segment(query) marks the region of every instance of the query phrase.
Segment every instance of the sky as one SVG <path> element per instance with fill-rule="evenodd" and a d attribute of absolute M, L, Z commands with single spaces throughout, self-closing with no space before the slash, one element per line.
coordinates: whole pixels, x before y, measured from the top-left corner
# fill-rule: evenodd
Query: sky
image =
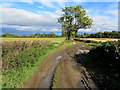
<path fill-rule="evenodd" d="M 79 29 L 78 32 L 79 34 L 88 33 L 92 33 L 108 31 L 118 31 L 118 1 L 116 0 L 112 1 L 114 0 L 101 0 L 101 2 L 98 2 L 94 0 L 84 0 L 84 2 L 81 0 L 73 0 L 69 1 L 61 0 L 63 1 L 58 0 L 54 1 L 52 0 L 46 1 L 48 0 L 35 0 L 37 1 L 29 0 L 17 0 L 20 2 L 15 2 L 14 0 L 8 1 L 10 0 L 4 0 L 4 2 L 1 2 L 0 5 L 0 27 L 2 32 L 0 34 L 8 32 L 12 34 L 21 34 L 26 35 L 38 33 L 48 33 L 53 32 L 58 35 L 61 35 L 61 25 L 57 22 L 57 18 L 58 18 L 64 13 L 60 10 L 66 6 L 74 6 L 79 5 L 83 6 L 86 10 L 87 12 L 87 16 L 88 16 L 93 19 L 93 24 L 92 28 L 88 29 Z"/>

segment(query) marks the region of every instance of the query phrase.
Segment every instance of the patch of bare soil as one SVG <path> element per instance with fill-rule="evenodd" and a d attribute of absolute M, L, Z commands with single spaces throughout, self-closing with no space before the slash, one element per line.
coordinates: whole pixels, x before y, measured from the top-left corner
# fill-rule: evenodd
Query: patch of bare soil
<path fill-rule="evenodd" d="M 91 78 L 91 77 L 85 68 L 86 67 L 81 66 L 83 65 L 77 64 L 77 63 L 73 61 L 68 61 L 63 59 L 59 62 L 58 66 L 56 70 L 58 70 L 57 75 L 58 76 L 54 76 L 57 81 L 56 84 L 56 88 L 75 88 L 90 89 L 97 89 L 97 87 Z"/>
<path fill-rule="evenodd" d="M 77 54 L 79 50 L 84 50 L 88 49 L 88 46 L 86 49 L 86 46 L 84 45 L 76 45 L 76 47 L 70 49 L 65 52 L 66 53 L 68 54 L 64 54 L 62 59 L 60 61 L 58 65 L 57 64 L 57 69 L 56 69 L 53 81 L 53 89 L 54 87 L 57 88 L 74 88 L 89 89 L 97 89 L 97 87 L 93 81 L 90 75 L 87 71 L 85 67 L 80 64 L 79 64 L 74 60 L 72 60 L 72 59 L 76 54 L 76 52 Z M 70 57 L 71 59 L 69 59 Z"/>
<path fill-rule="evenodd" d="M 73 58 L 76 54 L 76 52 L 80 49 L 85 49 L 86 45 L 84 45 L 79 43 L 75 45 L 61 50 L 56 51 L 55 53 L 51 54 L 45 58 L 45 59 L 41 64 L 39 67 L 39 68 L 29 80 L 25 83 L 24 88 L 50 88 L 50 87 L 52 80 L 53 74 L 55 75 L 54 72 L 55 69 L 55 73 L 58 68 L 59 70 L 58 75 L 53 77 L 57 77 L 56 78 L 53 78 L 53 82 L 54 80 L 55 79 L 57 79 L 57 88 L 84 88 L 95 87 L 94 83 L 92 81 L 89 76 L 89 74 L 86 79 L 85 76 L 86 78 L 85 73 L 87 76 L 87 71 L 84 70 L 86 69 L 82 67 L 84 66 L 79 65 L 78 67 L 78 64 L 73 59 Z M 56 65 L 56 59 L 60 59 L 59 64 L 58 62 L 57 67 L 53 67 Z M 90 83 L 92 82 L 92 84 L 88 84 Z M 89 86 L 91 85 L 93 84 L 93 86 Z M 86 80 L 89 79 L 91 80 Z M 88 50 L 88 47 L 87 48 Z"/>

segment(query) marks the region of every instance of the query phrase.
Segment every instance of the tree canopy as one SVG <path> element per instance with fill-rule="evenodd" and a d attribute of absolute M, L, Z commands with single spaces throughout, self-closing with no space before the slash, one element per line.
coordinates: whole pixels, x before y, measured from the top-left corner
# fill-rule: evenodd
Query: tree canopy
<path fill-rule="evenodd" d="M 89 28 L 93 25 L 92 21 L 93 23 L 93 20 L 87 16 L 86 15 L 86 10 L 81 6 L 71 6 L 63 8 L 62 7 L 62 11 L 63 13 L 59 19 L 58 17 L 58 22 L 63 25 L 61 26 L 62 28 L 62 33 L 67 36 L 68 41 L 69 40 L 74 37 L 75 37 L 75 36 L 77 33 L 79 29 L 85 29 Z"/>

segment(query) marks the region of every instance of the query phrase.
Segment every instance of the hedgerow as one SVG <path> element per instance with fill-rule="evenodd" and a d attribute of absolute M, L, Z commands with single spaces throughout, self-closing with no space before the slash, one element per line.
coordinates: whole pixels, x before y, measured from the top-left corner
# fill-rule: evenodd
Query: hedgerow
<path fill-rule="evenodd" d="M 31 42 L 31 43 L 26 42 L 22 42 L 18 41 L 20 42 L 10 42 L 10 44 L 6 43 L 2 44 L 4 45 L 2 50 L 3 50 L 4 53 L 2 53 L 3 62 L 2 71 L 2 88 L 18 88 L 22 87 L 24 83 L 33 73 L 38 67 L 40 63 L 44 60 L 45 56 L 46 56 L 61 45 L 61 43 L 51 43 L 47 41 L 41 41 L 43 42 L 37 41 Z"/>
<path fill-rule="evenodd" d="M 111 84 L 109 85 L 113 85 L 110 87 L 120 87 L 120 41 L 116 42 L 117 41 L 111 42 L 113 41 L 107 41 L 109 42 L 105 42 L 101 44 L 101 45 L 94 48 L 90 50 L 90 51 L 86 56 L 84 60 L 89 68 L 93 68 L 91 69 L 99 76 L 99 80 L 106 81 L 104 82 L 108 82 Z"/>

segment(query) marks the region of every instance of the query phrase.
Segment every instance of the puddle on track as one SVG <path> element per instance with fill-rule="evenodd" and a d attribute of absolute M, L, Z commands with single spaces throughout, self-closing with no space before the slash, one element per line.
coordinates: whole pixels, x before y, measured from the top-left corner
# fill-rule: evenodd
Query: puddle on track
<path fill-rule="evenodd" d="M 90 50 L 85 50 L 79 49 L 78 52 L 83 53 L 88 53 L 89 51 Z"/>
<path fill-rule="evenodd" d="M 46 75 L 42 82 L 40 86 L 40 88 L 50 88 L 52 81 L 55 70 L 57 65 L 59 61 L 62 57 L 63 56 L 58 56 L 57 55 L 56 60 L 54 64 L 50 70 L 49 71 L 47 75 L 47 77 Z M 89 52 L 89 50 L 85 50 L 79 49 L 78 52 L 80 53 L 84 53 Z M 70 57 L 68 57 L 67 60 L 71 61 L 74 60 Z"/>
<path fill-rule="evenodd" d="M 48 74 L 43 80 L 40 86 L 40 88 L 50 88 L 51 84 L 53 78 L 54 72 L 59 61 L 62 57 L 63 56 L 57 56 L 55 64 L 53 65 Z"/>
<path fill-rule="evenodd" d="M 69 57 L 67 60 L 72 61 L 73 59 Z"/>

